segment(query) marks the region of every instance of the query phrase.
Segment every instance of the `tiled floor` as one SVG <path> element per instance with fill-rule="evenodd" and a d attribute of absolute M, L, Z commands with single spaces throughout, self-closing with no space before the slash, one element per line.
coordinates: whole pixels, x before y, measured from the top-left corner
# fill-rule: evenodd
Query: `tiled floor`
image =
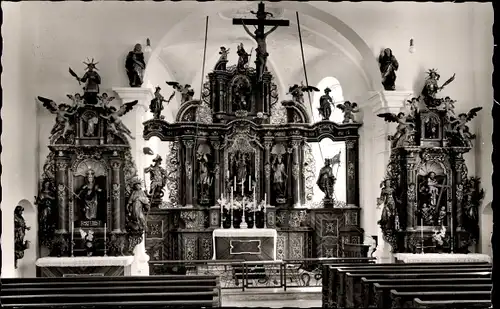
<path fill-rule="evenodd" d="M 268 307 L 272 308 L 293 307 L 300 308 L 321 307 L 321 288 L 290 288 L 286 292 L 282 289 L 255 289 L 243 291 L 229 290 L 222 290 L 222 307 Z"/>

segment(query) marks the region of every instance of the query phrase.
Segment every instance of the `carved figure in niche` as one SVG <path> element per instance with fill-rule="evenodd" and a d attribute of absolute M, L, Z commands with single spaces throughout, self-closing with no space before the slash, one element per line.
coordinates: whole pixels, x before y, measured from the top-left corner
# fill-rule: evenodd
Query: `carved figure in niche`
<path fill-rule="evenodd" d="M 387 179 L 382 182 L 381 187 L 382 188 L 380 197 L 377 200 L 377 206 L 384 204 L 382 212 L 381 218 L 378 223 L 381 227 L 384 232 L 387 231 L 393 230 L 397 227 L 395 226 L 396 218 L 396 202 L 395 191 L 393 187 L 390 179 Z"/>
<path fill-rule="evenodd" d="M 225 49 L 227 48 L 223 46 L 221 47 L 220 48 L 220 53 L 219 51 L 220 56 L 215 66 L 214 70 L 226 70 L 226 65 L 228 61 L 227 59 L 230 49 Z"/>
<path fill-rule="evenodd" d="M 29 241 L 24 241 L 26 230 L 30 230 L 30 227 L 27 226 L 25 220 L 23 216 L 24 208 L 18 205 L 14 211 L 14 229 L 15 235 L 14 233 L 15 247 L 15 268 L 17 268 L 17 260 L 24 258 L 24 251 L 29 248 Z"/>
<path fill-rule="evenodd" d="M 77 191 L 77 203 L 78 203 L 82 218 L 86 220 L 97 220 L 98 216 L 99 208 L 106 208 L 106 197 L 105 193 L 104 188 L 97 184 L 95 175 L 95 171 L 92 169 L 88 169 L 86 173 L 85 180 L 86 183 Z"/>
<path fill-rule="evenodd" d="M 424 121 L 424 138 L 429 139 L 438 139 L 439 137 L 439 133 L 440 123 L 437 117 L 427 117 Z"/>
<path fill-rule="evenodd" d="M 267 59 L 269 55 L 267 51 L 267 44 L 266 39 L 268 35 L 275 31 L 278 27 L 277 25 L 270 29 L 269 31 L 265 32 L 263 27 L 256 27 L 254 34 L 253 34 L 244 23 L 242 24 L 246 32 L 255 40 L 257 44 L 256 53 L 256 57 L 257 71 L 259 75 L 259 81 L 262 79 L 262 75 L 267 69 L 266 65 Z"/>
<path fill-rule="evenodd" d="M 164 119 L 165 117 L 161 115 L 162 110 L 164 109 L 163 102 L 164 102 L 168 105 L 169 103 L 175 95 L 175 91 L 172 93 L 168 100 L 165 100 L 165 99 L 161 93 L 160 94 L 161 89 L 158 85 L 155 89 L 154 97 L 151 101 L 149 107 L 151 113 L 153 113 L 153 119 Z"/>
<path fill-rule="evenodd" d="M 96 131 L 99 120 L 97 114 L 90 112 L 89 113 L 85 113 L 82 118 L 84 122 L 85 126 L 84 132 L 84 136 L 89 137 L 95 137 L 97 132 Z"/>
<path fill-rule="evenodd" d="M 113 106 L 109 109 L 111 113 L 109 116 L 100 115 L 103 119 L 109 120 L 108 125 L 108 130 L 115 135 L 124 134 L 134 140 L 136 138 L 132 136 L 132 133 L 123 123 L 120 118 L 122 116 L 133 109 L 133 108 L 138 102 L 138 100 L 134 100 L 134 101 L 123 104 L 118 110 Z"/>
<path fill-rule="evenodd" d="M 81 237 L 83 240 L 84 250 L 86 251 L 86 255 L 88 256 L 92 256 L 93 255 L 95 250 L 94 241 L 95 241 L 94 234 L 93 230 L 88 230 L 88 232 L 86 232 L 82 229 L 80 228 L 79 230 Z"/>
<path fill-rule="evenodd" d="M 436 97 L 437 92 L 442 90 L 443 88 L 454 80 L 455 74 L 449 79 L 441 86 L 438 85 L 438 83 L 440 76 L 435 69 L 428 70 L 428 76 L 421 94 L 427 107 L 436 107 L 441 104 L 441 100 L 437 100 Z"/>
<path fill-rule="evenodd" d="M 128 53 L 125 64 L 125 68 L 129 79 L 129 83 L 130 87 L 141 87 L 143 83 L 143 78 L 146 65 L 143 52 L 142 53 L 142 48 L 141 44 L 136 44 L 133 50 Z"/>
<path fill-rule="evenodd" d="M 94 63 L 94 59 L 92 57 L 92 61 L 83 63 L 86 65 L 86 72 L 83 77 L 80 78 L 70 67 L 69 71 L 72 76 L 76 78 L 79 83 L 81 82 L 86 83 L 84 90 L 84 99 L 86 103 L 94 105 L 98 103 L 97 96 L 99 92 L 99 86 L 101 83 L 101 76 L 95 71 L 97 70 L 96 66 L 98 62 Z"/>
<path fill-rule="evenodd" d="M 290 87 L 289 86 L 289 90 L 288 94 L 292 95 L 294 101 L 304 104 L 304 92 L 317 92 L 321 91 L 317 88 L 312 86 L 304 86 L 302 80 L 300 85 L 296 84 Z"/>
<path fill-rule="evenodd" d="M 420 110 L 418 98 L 414 97 L 410 100 L 407 100 L 407 103 L 409 106 L 410 113 L 410 117 L 415 119 Z"/>
<path fill-rule="evenodd" d="M 459 114 L 457 119 L 452 117 L 450 120 L 451 131 L 450 133 L 452 138 L 458 138 L 464 146 L 472 146 L 472 140 L 475 139 L 476 135 L 471 133 L 467 123 L 473 119 L 482 108 L 483 107 L 477 107 L 471 109 L 467 114 L 463 113 Z"/>
<path fill-rule="evenodd" d="M 54 189 L 50 180 L 44 180 L 42 183 L 41 189 L 38 196 L 35 199 L 35 203 L 38 207 L 39 219 L 39 233 L 45 236 L 51 234 L 55 229 L 55 225 L 56 219 L 54 215 L 55 214 L 56 200 L 56 194 Z"/>
<path fill-rule="evenodd" d="M 383 113 L 376 115 L 379 117 L 384 118 L 385 121 L 398 123 L 397 130 L 394 135 L 388 137 L 389 140 L 393 142 L 393 146 L 398 145 L 401 139 L 406 140 L 410 132 L 414 130 L 415 126 L 414 122 L 414 118 L 410 116 L 406 116 L 403 112 L 396 115 L 392 113 Z"/>
<path fill-rule="evenodd" d="M 437 224 L 439 226 L 444 226 L 446 222 L 446 218 L 447 214 L 446 208 L 445 206 L 441 206 L 440 211 L 439 209 Z"/>
<path fill-rule="evenodd" d="M 239 80 L 233 85 L 232 89 L 233 97 L 232 95 L 233 103 L 233 111 L 238 111 L 243 110 L 248 111 L 250 106 L 249 105 L 247 101 L 247 99 L 250 93 L 250 90 L 248 86 L 241 80 Z"/>
<path fill-rule="evenodd" d="M 273 187 L 275 195 L 277 199 L 281 199 L 285 198 L 286 194 L 286 189 L 287 177 L 288 177 L 286 169 L 282 159 L 282 155 L 280 154 L 275 156 L 272 163 L 273 169 Z"/>
<path fill-rule="evenodd" d="M 118 237 L 116 233 L 111 233 L 110 236 L 109 240 L 107 240 L 107 250 L 109 255 L 112 256 L 123 256 L 124 254 L 125 245 L 124 240 L 122 237 Z"/>
<path fill-rule="evenodd" d="M 241 71 L 245 70 L 249 61 L 250 54 L 246 52 L 243 43 L 240 43 L 237 47 L 237 54 L 239 58 L 238 57 L 237 68 L 240 72 Z"/>
<path fill-rule="evenodd" d="M 332 159 L 325 159 L 325 164 L 320 170 L 317 182 L 317 184 L 320 189 L 325 195 L 324 200 L 332 200 L 333 198 L 336 179 L 333 173 L 332 164 Z"/>
<path fill-rule="evenodd" d="M 69 105 L 63 103 L 58 105 L 57 103 L 50 99 L 39 96 L 36 98 L 43 103 L 43 106 L 53 114 L 57 115 L 56 118 L 56 122 L 50 133 L 51 135 L 51 140 L 58 136 L 65 136 L 69 132 L 74 131 L 73 125 L 70 120 L 70 116 L 74 115 L 77 111 L 75 110 L 71 112 L 69 111 L 70 107 Z"/>
<path fill-rule="evenodd" d="M 322 118 L 322 120 L 329 120 L 330 117 L 332 113 L 332 108 L 331 106 L 335 107 L 333 101 L 332 97 L 328 94 L 331 92 L 331 89 L 327 87 L 324 91 L 324 96 L 323 94 L 320 98 L 320 106 L 318 110 Z"/>
<path fill-rule="evenodd" d="M 205 144 L 201 144 L 197 151 L 197 158 L 199 169 L 198 181 L 197 182 L 199 190 L 199 197 L 201 202 L 205 203 L 209 202 L 210 196 L 210 189 L 213 183 L 213 178 L 210 171 L 208 164 L 212 161 L 209 158 L 210 154 L 210 150 L 209 146 Z"/>
<path fill-rule="evenodd" d="M 441 193 L 441 191 L 445 186 L 444 184 L 447 179 L 443 176 L 442 183 L 439 183 L 437 178 L 436 173 L 431 171 L 425 176 L 423 181 L 420 184 L 420 189 L 419 189 L 421 196 L 419 198 L 427 203 L 437 211 L 438 210 L 437 205 L 438 207 L 438 199 Z"/>
<path fill-rule="evenodd" d="M 160 155 L 157 155 L 155 159 L 153 159 L 153 164 L 143 170 L 145 173 L 149 173 L 151 182 L 150 184 L 149 195 L 154 199 L 161 199 L 164 195 L 164 188 L 166 184 L 167 177 L 167 173 L 166 169 L 162 168 L 161 165 L 162 159 Z"/>
<path fill-rule="evenodd" d="M 237 180 L 238 184 L 242 184 L 246 181 L 247 177 L 247 168 L 248 170 L 247 163 L 248 159 L 247 158 L 247 154 L 240 152 L 238 158 L 236 162 L 237 172 Z"/>
<path fill-rule="evenodd" d="M 109 105 L 111 101 L 112 101 L 116 98 L 114 96 L 110 97 L 109 97 L 107 93 L 104 93 L 100 96 L 98 96 L 98 101 L 99 101 L 98 105 L 104 107 L 104 108 L 108 108 Z"/>
<path fill-rule="evenodd" d="M 133 191 L 128 199 L 127 208 L 128 221 L 127 225 L 132 231 L 141 232 L 145 230 L 146 226 L 146 215 L 150 208 L 150 202 L 144 191 L 141 186 L 141 180 L 134 178 L 131 184 Z"/>
<path fill-rule="evenodd" d="M 71 111 L 77 110 L 79 108 L 85 106 L 84 101 L 82 97 L 79 93 L 77 93 L 74 95 L 67 94 L 67 96 L 73 103 L 73 105 L 71 107 Z"/>
<path fill-rule="evenodd" d="M 399 64 L 397 60 L 393 54 L 391 48 L 386 48 L 381 51 L 381 53 L 378 60 L 382 77 L 382 82 L 384 89 L 390 91 L 395 90 L 396 71 L 398 70 Z"/>
<path fill-rule="evenodd" d="M 430 207 L 428 203 L 423 203 L 421 209 L 421 218 L 423 221 L 424 225 L 434 225 L 434 217 L 435 211 L 434 209 Z"/>
<path fill-rule="evenodd" d="M 356 102 L 345 101 L 344 104 L 338 104 L 337 107 L 338 108 L 344 113 L 344 118 L 343 123 L 354 123 L 355 121 L 354 117 L 354 113 L 360 112 Z"/>
<path fill-rule="evenodd" d="M 181 104 L 192 100 L 194 95 L 194 91 L 188 83 L 183 86 L 182 87 L 180 83 L 171 81 L 167 81 L 166 83 L 171 86 L 177 91 L 182 94 L 181 95 Z"/>

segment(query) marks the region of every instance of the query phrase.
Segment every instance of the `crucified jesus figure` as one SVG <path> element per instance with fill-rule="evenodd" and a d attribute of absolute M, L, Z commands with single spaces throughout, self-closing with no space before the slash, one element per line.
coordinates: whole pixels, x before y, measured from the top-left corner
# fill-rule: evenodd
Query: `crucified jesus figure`
<path fill-rule="evenodd" d="M 262 78 L 263 73 L 266 69 L 266 64 L 267 58 L 269 54 L 267 52 L 267 48 L 266 37 L 277 29 L 278 25 L 275 26 L 265 33 L 264 26 L 255 27 L 255 31 L 253 34 L 243 22 L 242 24 L 245 30 L 257 43 L 256 54 L 257 73 L 259 77 L 259 82 Z"/>

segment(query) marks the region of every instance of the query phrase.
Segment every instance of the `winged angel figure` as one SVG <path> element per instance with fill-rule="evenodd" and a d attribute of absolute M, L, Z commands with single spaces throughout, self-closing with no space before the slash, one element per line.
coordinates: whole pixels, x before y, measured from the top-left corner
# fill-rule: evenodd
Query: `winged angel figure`
<path fill-rule="evenodd" d="M 74 130 L 72 123 L 70 121 L 70 117 L 76 113 L 76 109 L 71 110 L 71 106 L 64 103 L 58 104 L 52 100 L 44 97 L 38 96 L 37 100 L 43 103 L 43 106 L 53 114 L 57 115 L 56 118 L 56 122 L 52 129 L 50 133 L 51 134 L 50 138 L 53 142 L 58 136 L 66 136 L 66 132 L 67 133 Z"/>
<path fill-rule="evenodd" d="M 360 112 L 356 102 L 345 101 L 343 104 L 337 104 L 337 106 L 336 107 L 340 109 L 344 114 L 344 118 L 343 123 L 346 123 L 355 122 L 354 115 L 354 113 Z"/>
<path fill-rule="evenodd" d="M 396 114 L 392 113 L 383 113 L 376 115 L 379 117 L 384 118 L 385 121 L 398 123 L 397 130 L 395 134 L 391 136 L 389 136 L 389 140 L 393 141 L 393 148 L 400 144 L 400 140 L 404 142 L 407 138 L 410 132 L 412 132 L 415 128 L 414 118 L 402 112 Z"/>
<path fill-rule="evenodd" d="M 449 126 L 450 124 L 451 129 L 448 133 L 453 136 L 457 136 L 468 146 L 472 146 L 471 143 L 472 140 L 475 139 L 476 135 L 471 133 L 467 123 L 473 119 L 482 108 L 483 107 L 476 107 L 471 109 L 468 113 L 462 113 L 458 115 L 458 118 L 450 117 L 449 122 L 450 120 Z"/>
<path fill-rule="evenodd" d="M 171 81 L 167 81 L 166 83 L 171 86 L 176 90 L 181 93 L 181 104 L 186 102 L 192 100 L 192 99 L 194 95 L 194 91 L 189 84 L 185 84 L 183 87 L 180 83 Z"/>
<path fill-rule="evenodd" d="M 120 117 L 125 115 L 128 112 L 132 110 L 134 106 L 138 103 L 138 100 L 134 100 L 134 101 L 123 104 L 118 110 L 113 106 L 109 107 L 111 114 L 107 116 L 100 115 L 103 119 L 109 120 L 109 125 L 108 130 L 117 135 L 120 133 L 124 134 L 128 136 L 132 139 L 136 139 L 132 135 L 132 133 L 123 123 L 120 118 Z"/>
<path fill-rule="evenodd" d="M 305 86 L 302 81 L 300 85 L 296 84 L 290 87 L 289 90 L 288 94 L 292 95 L 293 99 L 298 102 L 302 104 L 304 104 L 304 92 L 317 92 L 321 91 L 317 88 L 312 86 Z"/>

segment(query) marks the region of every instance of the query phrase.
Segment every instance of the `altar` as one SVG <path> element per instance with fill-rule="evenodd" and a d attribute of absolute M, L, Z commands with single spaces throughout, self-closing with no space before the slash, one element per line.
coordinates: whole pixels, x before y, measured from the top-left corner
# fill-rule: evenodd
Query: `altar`
<path fill-rule="evenodd" d="M 261 229 L 217 229 L 213 231 L 213 246 L 214 250 L 213 259 L 220 260 L 236 260 L 257 261 L 261 260 L 263 261 L 276 260 L 276 247 L 278 232 L 274 229 L 263 228 Z"/>
<path fill-rule="evenodd" d="M 134 261 L 134 256 L 93 256 L 91 257 L 44 257 L 37 260 L 36 265 L 40 271 L 40 277 L 60 277 L 83 276 L 132 276 L 132 265 Z"/>

